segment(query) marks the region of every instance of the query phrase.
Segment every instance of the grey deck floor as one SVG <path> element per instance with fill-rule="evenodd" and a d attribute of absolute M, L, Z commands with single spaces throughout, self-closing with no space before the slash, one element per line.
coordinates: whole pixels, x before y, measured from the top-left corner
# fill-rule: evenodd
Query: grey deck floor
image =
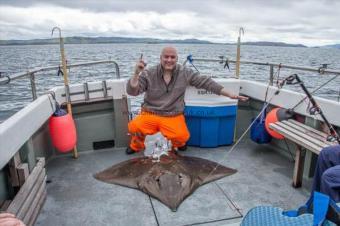
<path fill-rule="evenodd" d="M 241 217 L 252 207 L 260 205 L 272 205 L 287 209 L 296 208 L 305 202 L 309 194 L 308 188 L 295 189 L 291 187 L 293 166 L 292 162 L 274 152 L 269 146 L 256 144 L 248 139 L 238 145 L 233 152 L 225 157 L 227 152 L 231 147 L 222 147 L 214 149 L 201 149 L 192 147 L 182 154 L 200 157 L 219 162 L 224 158 L 223 165 L 237 169 L 238 173 L 200 187 L 182 203 L 177 212 L 173 212 L 161 203 L 137 190 L 116 185 L 108 184 L 95 180 L 92 175 L 114 164 L 136 156 L 127 156 L 122 149 L 113 149 L 97 151 L 80 155 L 78 161 L 68 157 L 59 157 L 52 160 L 47 165 L 48 182 L 47 189 L 48 195 L 36 225 L 163 225 L 225 225 L 235 222 L 239 222 Z"/>

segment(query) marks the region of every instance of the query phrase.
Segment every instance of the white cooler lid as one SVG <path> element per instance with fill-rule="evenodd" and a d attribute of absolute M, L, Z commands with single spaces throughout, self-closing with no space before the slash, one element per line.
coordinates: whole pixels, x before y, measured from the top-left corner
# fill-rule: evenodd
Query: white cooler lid
<path fill-rule="evenodd" d="M 198 106 L 211 107 L 228 106 L 233 106 L 237 105 L 238 100 L 228 98 L 228 99 L 206 100 L 198 100 L 192 99 L 194 100 L 186 100 L 185 103 L 186 106 Z"/>

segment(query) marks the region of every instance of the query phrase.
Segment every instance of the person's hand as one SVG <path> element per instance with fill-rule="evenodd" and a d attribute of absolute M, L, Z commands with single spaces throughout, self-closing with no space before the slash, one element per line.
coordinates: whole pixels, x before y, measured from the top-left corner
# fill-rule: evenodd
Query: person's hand
<path fill-rule="evenodd" d="M 140 75 L 140 74 L 144 69 L 146 66 L 146 64 L 143 59 L 140 59 L 137 63 L 135 67 L 135 71 L 134 74 L 135 76 Z"/>
<path fill-rule="evenodd" d="M 249 100 L 249 97 L 243 96 L 237 96 L 239 95 L 236 96 L 232 99 L 237 99 L 244 102 Z"/>
<path fill-rule="evenodd" d="M 15 217 L 16 216 L 10 213 L 0 213 L 0 225 L 3 226 L 25 226 L 25 224 L 21 221 Z"/>
<path fill-rule="evenodd" d="M 146 66 L 146 64 L 143 59 L 141 54 L 141 56 L 139 60 L 136 64 L 133 76 L 132 77 L 130 80 L 130 85 L 133 87 L 137 87 L 138 85 L 139 76 L 140 76 L 142 71 L 143 71 Z"/>

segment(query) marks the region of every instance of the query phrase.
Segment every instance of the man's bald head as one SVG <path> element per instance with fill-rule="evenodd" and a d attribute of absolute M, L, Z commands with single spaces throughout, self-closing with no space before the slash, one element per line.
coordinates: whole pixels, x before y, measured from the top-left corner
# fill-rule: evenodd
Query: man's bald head
<path fill-rule="evenodd" d="M 161 56 L 167 53 L 172 53 L 176 55 L 177 57 L 177 49 L 176 48 L 171 46 L 166 46 L 168 47 L 164 47 L 161 52 Z"/>
<path fill-rule="evenodd" d="M 164 70 L 167 71 L 172 71 L 176 66 L 178 58 L 177 52 L 176 48 L 169 46 L 168 47 L 164 47 L 161 52 L 160 59 L 161 64 Z"/>

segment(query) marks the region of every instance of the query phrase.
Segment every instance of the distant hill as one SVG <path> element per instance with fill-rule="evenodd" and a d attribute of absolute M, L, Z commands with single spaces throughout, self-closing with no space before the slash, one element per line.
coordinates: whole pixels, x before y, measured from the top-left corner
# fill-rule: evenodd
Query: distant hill
<path fill-rule="evenodd" d="M 334 44 L 333 45 L 319 46 L 323 48 L 323 47 L 326 48 L 335 48 L 340 49 L 340 44 Z"/>
<path fill-rule="evenodd" d="M 136 43 L 159 44 L 166 43 L 189 44 L 215 44 L 215 43 L 207 41 L 196 39 L 173 40 L 165 39 L 143 38 L 119 37 L 85 37 L 76 36 L 72 37 L 64 37 L 64 44 L 98 44 L 121 43 Z M 51 38 L 49 39 L 43 39 L 21 40 L 0 40 L 0 45 L 35 45 L 56 44 L 60 43 L 58 38 Z M 270 42 L 260 41 L 258 42 L 243 42 L 242 45 L 267 46 L 293 47 L 306 47 L 305 45 L 299 44 L 291 44 L 280 42 Z M 224 43 L 230 45 L 234 45 L 237 43 Z M 340 48 L 338 44 L 336 48 Z"/>
<path fill-rule="evenodd" d="M 307 46 L 300 44 L 290 44 L 282 42 L 272 42 L 260 41 L 258 42 L 243 42 L 242 45 L 247 45 L 264 46 L 271 46 L 288 47 L 307 47 Z"/>
<path fill-rule="evenodd" d="M 212 44 L 212 42 L 195 39 L 173 40 L 168 40 L 148 38 L 135 38 L 115 37 L 64 37 L 64 44 L 96 44 L 119 43 L 148 43 L 152 44 L 169 43 L 204 44 Z M 52 38 L 50 39 L 43 39 L 21 40 L 0 40 L 0 45 L 38 45 L 51 44 L 55 44 L 59 43 L 59 38 Z"/>

